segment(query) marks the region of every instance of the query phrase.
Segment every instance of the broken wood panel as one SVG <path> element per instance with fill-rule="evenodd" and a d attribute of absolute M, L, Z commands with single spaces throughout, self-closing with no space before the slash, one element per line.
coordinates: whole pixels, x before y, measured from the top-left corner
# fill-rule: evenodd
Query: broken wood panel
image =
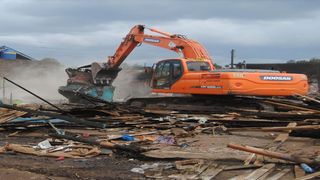
<path fill-rule="evenodd" d="M 20 111 L 19 111 L 7 109 L 5 108 L 0 108 L 0 123 L 5 123 L 18 117 L 20 117 L 28 113 Z"/>
<path fill-rule="evenodd" d="M 280 106 L 285 107 L 291 109 L 292 109 L 307 111 L 316 113 L 320 113 L 320 111 L 318 110 L 311 109 L 303 107 L 293 105 L 283 104 L 285 103 L 273 102 L 268 100 L 263 102 L 267 103 Z"/>
<path fill-rule="evenodd" d="M 46 150 L 35 150 L 34 148 L 25 146 L 18 144 L 8 144 L 3 148 L 7 151 L 12 151 L 20 153 L 34 155 L 38 156 L 55 157 L 61 157 L 61 156 L 69 158 L 75 158 L 92 157 L 97 155 L 100 154 L 101 151 L 97 148 L 92 146 L 88 152 L 87 150 L 85 154 L 82 154 L 76 151 L 67 152 L 61 151 L 53 152 L 49 152 Z"/>
<path fill-rule="evenodd" d="M 318 177 L 320 177 L 320 171 L 318 172 L 316 172 L 302 177 L 294 179 L 297 180 L 308 180 Z"/>
<path fill-rule="evenodd" d="M 237 144 L 230 143 L 226 146 L 230 148 L 239 150 L 253 153 L 270 157 L 280 159 L 289 161 L 299 163 L 313 164 L 316 163 L 316 162 L 317 161 L 306 158 L 300 157 L 295 157 L 289 154 L 282 153 L 271 151 L 264 149 L 248 146 L 239 145 Z"/>
<path fill-rule="evenodd" d="M 238 170 L 249 169 L 253 169 L 262 167 L 263 166 L 255 165 L 236 165 L 234 166 L 229 166 L 224 168 L 223 170 L 225 171 Z"/>
<path fill-rule="evenodd" d="M 235 155 L 225 154 L 220 154 L 218 155 L 213 153 L 205 152 L 193 152 L 165 150 L 153 150 L 143 153 L 143 154 L 148 157 L 164 159 L 169 158 L 175 158 L 194 159 L 209 159 L 213 160 L 226 159 L 231 157 L 235 159 L 242 160 L 240 161 L 244 160 L 247 155 L 248 154 L 239 154 Z"/>
<path fill-rule="evenodd" d="M 320 101 L 314 98 L 307 96 L 296 93 L 295 95 L 299 96 L 312 101 L 316 102 L 320 104 Z"/>
<path fill-rule="evenodd" d="M 284 169 L 272 176 L 267 179 L 269 180 L 278 180 L 291 171 L 291 169 L 287 168 L 285 169 Z"/>
<path fill-rule="evenodd" d="M 275 166 L 275 164 L 267 164 L 262 167 L 254 171 L 244 178 L 244 180 L 257 180 L 261 178 L 264 174 L 268 173 L 268 172 L 273 170 Z"/>
<path fill-rule="evenodd" d="M 266 127 L 258 128 L 260 127 L 243 128 L 230 128 L 227 130 L 232 131 L 257 131 L 270 132 L 283 131 L 300 130 L 316 130 L 320 129 L 320 125 L 306 125 L 302 126 L 288 127 Z"/>
<path fill-rule="evenodd" d="M 223 171 L 223 168 L 217 167 L 219 166 L 215 164 L 211 164 L 206 170 L 199 175 L 199 178 L 203 180 L 210 180 L 214 178 L 216 176 L 221 172 Z"/>
<path fill-rule="evenodd" d="M 305 172 L 299 165 L 295 165 L 294 168 L 294 170 L 295 178 L 299 178 L 305 176 Z"/>
<path fill-rule="evenodd" d="M 251 173 L 243 173 L 245 174 L 238 175 L 234 177 L 227 179 L 230 180 L 245 180 L 243 179 Z"/>
<path fill-rule="evenodd" d="M 293 130 L 288 130 L 287 133 L 283 133 L 279 134 L 275 140 L 273 141 L 278 142 L 284 142 L 288 139 L 289 135 L 289 133 Z M 297 125 L 297 123 L 293 122 L 291 123 L 289 123 L 287 127 L 296 127 Z"/>

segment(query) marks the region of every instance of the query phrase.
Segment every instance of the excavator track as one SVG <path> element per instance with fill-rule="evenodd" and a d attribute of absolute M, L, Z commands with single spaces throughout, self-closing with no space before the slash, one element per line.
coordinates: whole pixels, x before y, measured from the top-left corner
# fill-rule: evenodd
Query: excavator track
<path fill-rule="evenodd" d="M 287 112 L 291 110 L 297 110 L 315 112 L 319 111 L 318 105 L 309 106 L 311 104 L 303 100 L 300 100 L 294 97 L 266 97 L 244 96 L 214 96 L 196 95 L 191 96 L 183 97 L 158 97 L 136 98 L 132 98 L 126 101 L 126 105 L 135 106 L 140 108 L 151 109 L 157 109 L 168 110 L 191 113 L 215 113 L 240 112 L 244 112 L 250 113 L 251 111 L 268 112 Z"/>
<path fill-rule="evenodd" d="M 178 97 L 158 97 L 136 98 L 132 98 L 126 101 L 126 105 L 135 106 L 142 108 L 155 109 L 160 109 L 175 110 L 191 112 L 225 112 L 232 109 L 245 109 L 264 110 L 268 109 L 273 108 L 263 103 L 261 100 L 253 98 L 233 96 L 210 96 L 192 95 L 194 96 Z"/>

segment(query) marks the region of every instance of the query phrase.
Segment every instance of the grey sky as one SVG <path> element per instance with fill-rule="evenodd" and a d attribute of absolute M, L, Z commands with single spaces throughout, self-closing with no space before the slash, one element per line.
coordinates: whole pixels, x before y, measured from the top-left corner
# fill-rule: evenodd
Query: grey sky
<path fill-rule="evenodd" d="M 10 46 L 36 58 L 53 57 L 67 65 L 76 66 L 87 64 L 93 61 L 104 61 L 108 55 L 112 55 L 122 39 L 134 24 L 143 24 L 168 32 L 182 34 L 203 44 L 218 64 L 229 64 L 229 55 L 232 48 L 236 49 L 236 57 L 237 61 L 244 60 L 250 63 L 259 62 L 284 62 L 291 59 L 309 59 L 313 57 L 320 57 L 320 38 L 319 34 L 320 24 L 320 1 L 314 0 L 305 1 L 291 0 L 267 0 L 263 1 L 251 0 L 222 0 L 218 1 L 210 0 L 163 0 L 159 1 L 147 0 L 49 0 L 0 0 L 0 22 L 1 26 L 0 35 L 0 44 Z M 142 63 L 147 62 L 151 64 L 158 60 L 170 57 L 178 57 L 173 53 L 147 45 L 143 45 L 135 50 L 127 59 L 128 63 Z"/>

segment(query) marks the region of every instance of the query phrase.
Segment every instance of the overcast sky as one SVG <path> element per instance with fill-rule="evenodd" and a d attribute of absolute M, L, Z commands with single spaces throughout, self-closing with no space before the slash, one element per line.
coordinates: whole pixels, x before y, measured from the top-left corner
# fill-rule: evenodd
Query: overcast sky
<path fill-rule="evenodd" d="M 136 24 L 142 24 L 172 33 L 182 34 L 203 44 L 207 49 L 217 64 L 228 64 L 230 60 L 230 51 L 233 47 L 236 51 L 236 61 L 245 60 L 249 63 L 260 63 L 283 62 L 292 59 L 309 59 L 313 57 L 320 57 L 320 1 L 316 0 L 305 1 L 301 0 L 219 0 L 108 0 L 0 0 L 0 45 L 6 45 L 21 51 L 35 58 L 54 57 L 67 66 L 78 66 L 88 64 L 94 61 L 105 61 L 107 56 L 112 55 L 126 33 Z M 146 45 L 137 48 L 125 62 L 142 64 L 146 62 L 151 64 L 161 59 L 179 56 L 171 52 Z"/>

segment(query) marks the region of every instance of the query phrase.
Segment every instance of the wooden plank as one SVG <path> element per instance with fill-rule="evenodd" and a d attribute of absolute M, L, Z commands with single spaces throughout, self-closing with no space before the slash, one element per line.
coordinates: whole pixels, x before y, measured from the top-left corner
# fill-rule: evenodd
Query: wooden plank
<path fill-rule="evenodd" d="M 249 152 L 266 156 L 273 158 L 275 158 L 293 162 L 300 163 L 312 164 L 315 163 L 315 160 L 313 160 L 303 157 L 298 157 L 290 155 L 291 154 L 277 152 L 259 148 L 254 147 L 250 146 L 246 146 L 230 143 L 226 146 L 230 148 L 239 150 Z"/>
<path fill-rule="evenodd" d="M 234 177 L 227 179 L 230 180 L 245 180 L 243 179 L 251 173 L 243 173 L 245 174 L 238 175 Z"/>
<path fill-rule="evenodd" d="M 268 180 L 278 180 L 291 171 L 291 169 L 287 168 L 285 169 L 284 169 L 279 172 L 271 177 L 268 178 Z"/>
<path fill-rule="evenodd" d="M 255 161 L 257 158 L 256 154 L 253 153 L 249 155 L 244 162 L 244 165 L 248 165 L 252 163 L 251 162 Z"/>
<path fill-rule="evenodd" d="M 308 111 L 316 113 L 320 113 L 320 111 L 312 109 L 302 107 L 291 105 L 286 104 L 282 103 L 269 101 L 268 100 L 263 102 L 275 105 L 282 106 L 287 108 L 299 110 Z"/>
<path fill-rule="evenodd" d="M 272 132 L 282 131 L 297 130 L 307 130 L 320 129 L 320 125 L 303 125 L 305 126 L 288 127 L 271 127 L 259 128 L 255 127 L 249 128 L 228 128 L 228 131 L 255 131 Z"/>
<path fill-rule="evenodd" d="M 224 168 L 223 170 L 226 171 L 237 170 L 250 169 L 254 169 L 262 167 L 263 166 L 251 165 L 236 165 L 234 166 L 229 166 Z"/>
<path fill-rule="evenodd" d="M 241 154 L 234 154 L 236 153 L 231 154 L 232 152 L 233 151 L 226 151 L 224 154 L 220 153 L 218 155 L 214 153 L 210 152 L 191 152 L 183 151 L 165 150 L 153 150 L 142 153 L 146 156 L 149 157 L 164 159 L 167 158 L 175 158 L 194 159 L 207 159 L 216 160 L 221 159 L 232 158 L 240 160 L 244 160 L 246 155 L 245 153 Z M 230 152 L 231 152 L 230 155 L 229 152 Z"/>
<path fill-rule="evenodd" d="M 286 131 L 286 133 L 282 133 L 277 136 L 274 140 L 273 142 L 268 145 L 269 146 L 268 150 L 270 150 L 274 151 L 278 149 L 282 144 L 284 142 L 288 139 L 289 135 L 288 132 L 291 132 L 291 130 L 287 130 L 289 131 Z M 254 163 L 256 165 L 261 165 L 264 159 L 262 155 L 256 155 L 256 159 Z M 290 122 L 292 123 L 289 123 L 287 127 L 294 127 L 298 124 L 294 122 Z M 255 155 L 254 153 L 253 155 Z"/>
<path fill-rule="evenodd" d="M 294 168 L 294 170 L 295 178 L 299 178 L 305 176 L 305 172 L 299 165 L 295 165 Z"/>
<path fill-rule="evenodd" d="M 302 94 L 295 93 L 295 95 L 302 97 L 315 102 L 320 103 L 320 101 L 316 99 L 312 98 L 308 96 L 300 95 Z"/>
<path fill-rule="evenodd" d="M 189 169 L 192 169 L 194 171 L 190 173 L 190 170 L 189 171 L 187 170 L 180 174 L 173 174 L 167 177 L 170 177 L 168 178 L 179 179 L 198 179 L 197 177 L 201 174 L 206 170 L 207 170 L 210 165 L 211 164 L 197 164 L 193 166 Z"/>
<path fill-rule="evenodd" d="M 210 158 L 211 155 L 212 157 L 212 154 L 206 153 L 195 152 L 177 151 L 170 151 L 156 150 L 152 150 L 144 153 L 143 154 L 149 157 L 158 158 L 178 158 L 203 159 Z"/>
<path fill-rule="evenodd" d="M 0 123 L 5 123 L 18 117 L 22 116 L 26 114 L 26 112 L 24 112 L 13 110 L 2 108 L 0 108 Z"/>
<path fill-rule="evenodd" d="M 301 177 L 294 180 L 307 180 L 312 179 L 318 177 L 320 177 L 320 171 L 318 172 L 317 172 Z"/>
<path fill-rule="evenodd" d="M 275 166 L 275 164 L 267 164 L 262 167 L 254 171 L 245 177 L 244 176 L 244 180 L 257 180 L 261 177 L 266 173 L 268 173 L 268 172 L 273 170 Z"/>
<path fill-rule="evenodd" d="M 206 170 L 199 175 L 199 178 L 203 180 L 210 180 L 214 178 L 216 176 L 221 172 L 223 171 L 223 169 L 219 167 L 215 164 L 211 164 Z"/>
<path fill-rule="evenodd" d="M 267 180 L 265 179 L 269 180 L 269 178 L 267 178 L 269 175 L 273 173 L 274 169 L 271 170 L 265 173 L 260 177 L 256 180 Z"/>
<path fill-rule="evenodd" d="M 275 140 L 273 141 L 278 142 L 284 142 L 288 139 L 289 135 L 289 132 L 290 134 L 292 130 L 288 130 L 287 133 L 283 133 L 279 134 Z M 290 123 L 286 126 L 289 127 L 296 127 L 297 125 L 297 123 L 293 122 L 291 123 Z"/>
<path fill-rule="evenodd" d="M 204 164 L 204 160 L 202 159 L 186 159 L 188 160 L 175 161 L 175 163 L 176 169 L 181 170 L 187 169 L 191 169 L 197 165 L 199 165 L 199 166 L 203 164 Z"/>

